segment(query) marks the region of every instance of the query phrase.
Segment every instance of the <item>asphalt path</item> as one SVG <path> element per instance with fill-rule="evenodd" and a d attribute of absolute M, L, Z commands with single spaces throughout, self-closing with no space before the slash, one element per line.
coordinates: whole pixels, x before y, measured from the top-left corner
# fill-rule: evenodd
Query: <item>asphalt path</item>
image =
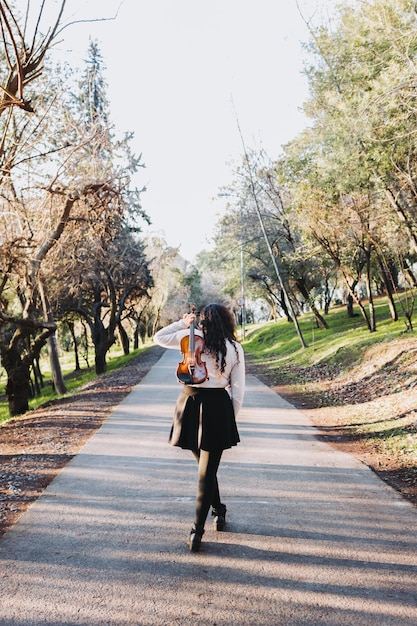
<path fill-rule="evenodd" d="M 417 509 L 379 479 L 371 470 L 349 455 L 335 450 L 317 439 L 317 431 L 305 416 L 254 377 L 247 376 L 247 394 L 238 422 L 242 443 L 224 453 L 219 472 L 221 494 L 228 507 L 227 532 L 215 532 L 209 519 L 200 553 L 190 553 L 186 543 L 193 519 L 196 487 L 196 464 L 190 452 L 167 445 L 173 407 L 179 391 L 175 371 L 180 355 L 172 349 L 165 354 L 8 533 L 0 539 L 0 625 L 171 626 L 273 626 L 318 625 L 335 626 L 415 626 L 417 622 Z"/>

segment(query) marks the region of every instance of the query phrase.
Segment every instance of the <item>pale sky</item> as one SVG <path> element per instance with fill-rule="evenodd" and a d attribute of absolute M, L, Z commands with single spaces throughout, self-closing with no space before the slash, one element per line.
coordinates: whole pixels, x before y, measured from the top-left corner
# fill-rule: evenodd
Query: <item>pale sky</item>
<path fill-rule="evenodd" d="M 90 36 L 98 40 L 107 69 L 106 77 L 113 121 L 120 132 L 131 130 L 135 133 L 133 147 L 136 153 L 142 153 L 146 169 L 139 172 L 138 187 L 148 186 L 141 203 L 152 220 L 151 231 L 163 234 L 169 246 L 180 246 L 180 253 L 190 262 L 202 248 L 209 248 L 212 228 L 225 203 L 217 197 L 219 188 L 232 180 L 232 164 L 241 161 L 243 151 L 237 125 L 237 116 L 247 147 L 263 147 L 272 159 L 280 154 L 281 146 L 298 134 L 307 123 L 300 108 L 308 96 L 306 80 L 302 74 L 303 60 L 302 42 L 308 41 L 308 31 L 298 11 L 296 0 L 215 0 L 208 3 L 192 0 L 68 0 L 67 21 L 118 15 L 114 21 L 72 25 L 62 33 L 64 39 L 57 47 L 57 53 L 64 51 L 68 61 L 76 65 L 85 58 Z M 299 5 L 305 17 L 320 21 L 324 6 L 333 4 L 328 0 L 299 0 Z"/>

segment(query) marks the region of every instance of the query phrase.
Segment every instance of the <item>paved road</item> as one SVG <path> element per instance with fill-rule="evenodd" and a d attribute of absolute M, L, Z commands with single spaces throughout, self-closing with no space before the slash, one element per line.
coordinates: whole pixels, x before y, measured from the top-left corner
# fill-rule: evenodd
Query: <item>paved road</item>
<path fill-rule="evenodd" d="M 191 554 L 185 544 L 193 517 L 197 467 L 190 453 L 167 445 L 172 410 L 179 388 L 174 376 L 179 354 L 168 350 L 154 367 L 11 530 L 0 539 L 0 625 L 179 626 L 298 626 L 400 626 L 417 625 L 417 511 L 358 461 L 316 440 L 314 427 L 297 410 L 250 375 L 247 381 L 247 393 L 239 424 L 242 442 L 235 449 L 225 452 L 219 475 L 224 499 L 228 506 L 228 532 L 217 533 L 208 526 L 201 553 Z"/>

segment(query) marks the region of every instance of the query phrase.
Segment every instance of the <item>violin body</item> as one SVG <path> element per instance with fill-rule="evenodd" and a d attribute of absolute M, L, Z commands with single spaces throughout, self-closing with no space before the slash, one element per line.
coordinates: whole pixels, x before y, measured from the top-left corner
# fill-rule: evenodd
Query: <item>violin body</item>
<path fill-rule="evenodd" d="M 201 360 L 201 355 L 204 349 L 204 339 L 198 335 L 195 335 L 195 331 L 194 322 L 192 322 L 190 328 L 190 333 L 181 340 L 181 352 L 183 356 L 182 362 L 178 364 L 177 373 L 177 377 L 178 381 L 184 384 L 199 384 L 207 380 L 208 376 L 205 362 Z"/>

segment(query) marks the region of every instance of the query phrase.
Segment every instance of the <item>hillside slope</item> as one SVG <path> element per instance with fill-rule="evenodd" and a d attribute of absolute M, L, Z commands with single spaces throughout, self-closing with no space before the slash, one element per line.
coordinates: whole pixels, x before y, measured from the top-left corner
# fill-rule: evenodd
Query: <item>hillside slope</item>
<path fill-rule="evenodd" d="M 378 343 L 365 351 L 360 362 L 347 370 L 336 372 L 334 367 L 327 367 L 322 363 L 304 369 L 286 366 L 284 375 L 280 380 L 280 370 L 255 364 L 249 359 L 249 369 L 275 390 L 307 415 L 318 429 L 320 437 L 329 443 L 354 455 L 369 466 L 385 481 L 401 492 L 403 496 L 417 505 L 417 339 L 405 336 L 385 343 Z M 295 384 L 288 383 L 292 373 Z"/>

